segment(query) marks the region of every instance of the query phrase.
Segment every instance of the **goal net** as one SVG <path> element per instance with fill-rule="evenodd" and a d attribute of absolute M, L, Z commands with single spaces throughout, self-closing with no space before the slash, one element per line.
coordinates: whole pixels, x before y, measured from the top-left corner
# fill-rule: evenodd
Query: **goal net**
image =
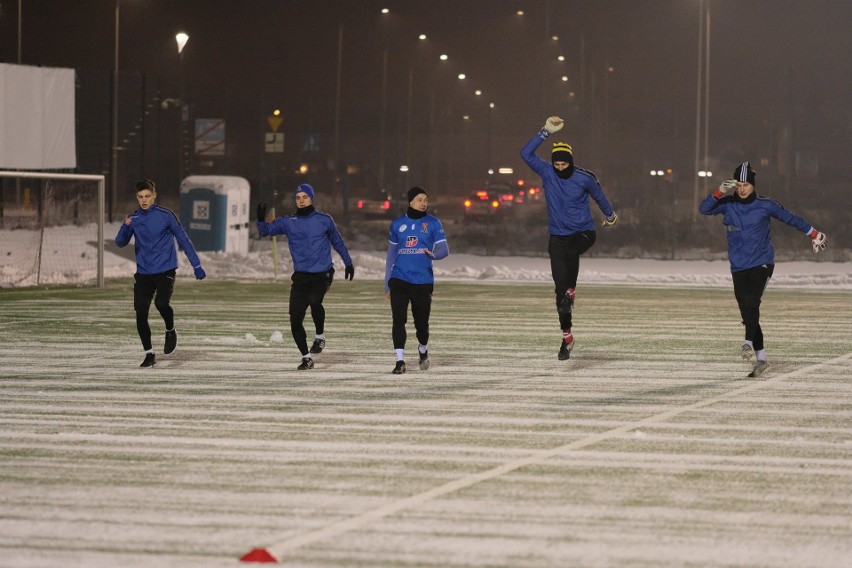
<path fill-rule="evenodd" d="M 0 171 L 0 287 L 16 287 L 53 284 L 104 285 L 103 255 L 104 247 L 104 176 L 92 175 Z"/>

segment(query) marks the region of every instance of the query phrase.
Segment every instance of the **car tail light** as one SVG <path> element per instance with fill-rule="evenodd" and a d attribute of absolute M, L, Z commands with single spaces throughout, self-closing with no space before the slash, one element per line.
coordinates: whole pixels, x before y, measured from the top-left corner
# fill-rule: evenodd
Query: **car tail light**
<path fill-rule="evenodd" d="M 471 202 L 469 199 L 464 201 L 464 205 L 467 209 L 468 208 L 471 206 Z"/>
<path fill-rule="evenodd" d="M 491 204 L 493 208 L 495 208 L 499 207 L 499 202 L 500 201 L 494 200 Z"/>
<path fill-rule="evenodd" d="M 357 203 L 357 208 L 362 209 L 363 207 L 363 200 L 358 200 Z"/>
<path fill-rule="evenodd" d="M 382 208 L 383 210 L 387 210 L 390 208 L 390 204 L 389 200 L 385 200 L 382 204 Z"/>

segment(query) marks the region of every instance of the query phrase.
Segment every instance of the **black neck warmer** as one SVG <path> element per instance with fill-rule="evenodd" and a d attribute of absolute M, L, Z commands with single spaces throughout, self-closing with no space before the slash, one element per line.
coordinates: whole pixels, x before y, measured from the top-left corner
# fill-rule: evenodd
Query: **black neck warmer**
<path fill-rule="evenodd" d="M 313 204 L 303 208 L 297 208 L 296 213 L 297 216 L 306 216 L 314 212 L 315 208 Z"/>
<path fill-rule="evenodd" d="M 575 168 L 573 162 L 570 162 L 568 167 L 562 170 L 560 170 L 553 168 L 557 176 L 561 179 L 567 179 L 571 177 L 574 172 Z"/>
<path fill-rule="evenodd" d="M 422 211 L 416 210 L 409 206 L 407 210 L 406 214 L 409 218 L 416 219 L 420 219 L 426 215 L 426 211 Z"/>
<path fill-rule="evenodd" d="M 736 202 L 744 204 L 749 204 L 755 201 L 757 197 L 757 192 L 752 192 L 748 197 L 744 198 L 740 198 L 736 191 L 732 196 Z"/>

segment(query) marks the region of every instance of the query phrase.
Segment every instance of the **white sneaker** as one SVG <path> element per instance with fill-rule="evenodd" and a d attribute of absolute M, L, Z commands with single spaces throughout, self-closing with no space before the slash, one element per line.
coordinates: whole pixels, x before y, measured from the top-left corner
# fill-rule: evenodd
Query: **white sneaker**
<path fill-rule="evenodd" d="M 768 368 L 768 362 L 764 360 L 757 360 L 754 365 L 753 370 L 747 377 L 757 377 L 763 374 Z"/>

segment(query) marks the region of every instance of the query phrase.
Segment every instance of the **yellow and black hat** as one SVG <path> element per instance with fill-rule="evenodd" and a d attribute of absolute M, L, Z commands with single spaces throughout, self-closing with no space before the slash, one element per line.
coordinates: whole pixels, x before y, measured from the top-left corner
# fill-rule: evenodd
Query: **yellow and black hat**
<path fill-rule="evenodd" d="M 553 143 L 553 148 L 551 156 L 551 161 L 554 162 L 561 161 L 569 163 L 573 163 L 573 152 L 572 148 L 569 144 L 562 142 Z"/>

